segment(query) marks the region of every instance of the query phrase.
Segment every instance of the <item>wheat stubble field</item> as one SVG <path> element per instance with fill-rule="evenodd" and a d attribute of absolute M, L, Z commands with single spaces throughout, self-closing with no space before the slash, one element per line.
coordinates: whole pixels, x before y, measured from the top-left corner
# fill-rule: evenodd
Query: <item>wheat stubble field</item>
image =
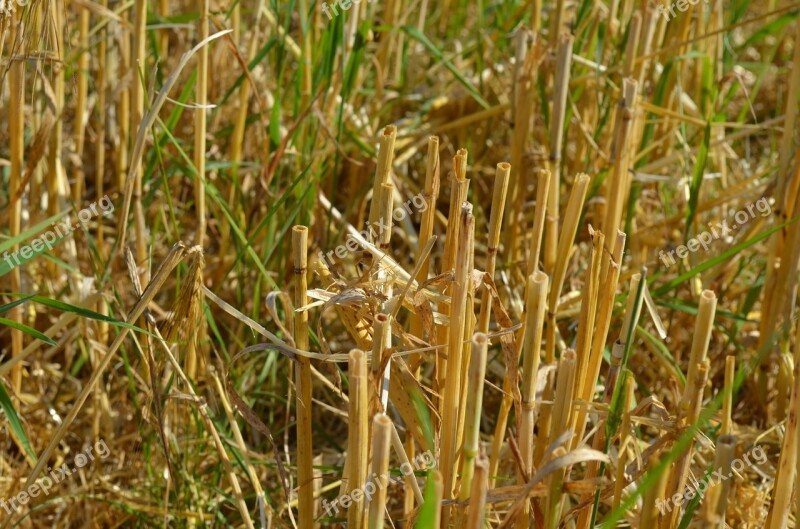
<path fill-rule="evenodd" d="M 800 4 L 779 0 L 679 0 L 664 4 L 635 0 L 336 0 L 0 0 L 0 528 L 405 528 L 436 529 L 787 528 L 799 526 L 800 353 L 797 294 L 800 259 L 800 164 Z"/>

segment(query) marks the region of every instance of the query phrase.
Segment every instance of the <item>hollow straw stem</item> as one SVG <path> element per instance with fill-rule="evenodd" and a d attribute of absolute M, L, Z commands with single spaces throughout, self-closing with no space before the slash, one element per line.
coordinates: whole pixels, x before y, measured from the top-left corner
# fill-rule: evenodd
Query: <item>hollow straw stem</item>
<path fill-rule="evenodd" d="M 518 434 L 518 442 L 523 471 L 518 474 L 518 484 L 523 485 L 532 476 L 534 452 L 534 436 L 533 438 L 536 389 L 540 360 L 541 344 L 544 324 L 548 283 L 548 278 L 545 273 L 536 271 L 528 277 L 526 292 L 528 300 L 526 307 L 526 318 L 522 341 L 523 370 L 522 374 L 523 378 L 521 397 L 522 401 L 520 426 Z M 529 526 L 529 513 L 530 505 L 527 501 L 523 506 L 516 524 L 521 529 Z"/>
<path fill-rule="evenodd" d="M 453 282 L 447 351 L 447 358 L 445 362 L 447 381 L 444 394 L 441 433 L 440 467 L 443 473 L 445 499 L 453 498 L 454 473 L 456 449 L 460 444 L 457 434 L 459 412 L 458 407 L 461 397 L 461 382 L 462 356 L 465 315 L 468 287 L 469 242 L 474 232 L 474 218 L 472 214 L 472 206 L 465 202 L 461 210 L 455 281 Z M 447 522 L 447 508 L 443 519 Z"/>
<path fill-rule="evenodd" d="M 347 455 L 348 487 L 347 494 L 355 490 L 362 490 L 366 482 L 368 459 L 368 410 L 369 404 L 367 392 L 368 376 L 366 354 L 358 349 L 353 349 L 349 355 L 349 390 Z M 362 527 L 365 512 L 363 503 L 355 501 L 350 504 L 347 514 L 348 527 Z"/>
<path fill-rule="evenodd" d="M 715 293 L 710 290 L 706 290 L 701 293 L 689 362 L 689 370 L 687 374 L 687 387 L 685 395 L 688 397 L 695 397 L 694 388 L 689 387 L 696 378 L 696 371 L 698 367 L 707 357 L 716 308 L 717 299 Z"/>
<path fill-rule="evenodd" d="M 385 413 L 379 413 L 374 416 L 372 428 L 373 432 L 372 453 L 372 478 L 377 480 L 376 486 L 377 490 L 370 500 L 368 510 L 368 529 L 382 529 L 384 524 L 384 512 L 386 505 L 386 499 L 388 483 L 388 470 L 390 451 L 391 432 L 392 422 Z"/>
<path fill-rule="evenodd" d="M 475 459 L 479 454 L 480 421 L 482 409 L 484 383 L 486 368 L 487 351 L 489 339 L 485 333 L 475 333 L 472 338 L 471 345 L 471 357 L 467 382 L 465 389 L 467 396 L 466 403 L 464 439 L 459 500 L 464 501 L 469 499 L 471 493 Z"/>
<path fill-rule="evenodd" d="M 496 168 L 489 225 L 485 272 L 489 277 L 494 278 L 502 222 L 510 176 L 511 166 L 505 162 L 497 163 Z M 488 333 L 491 313 L 491 301 L 488 287 L 483 287 L 482 292 L 480 311 L 477 330 L 482 333 Z"/>
<path fill-rule="evenodd" d="M 372 201 L 370 206 L 369 219 L 369 225 L 373 227 L 379 218 L 379 207 L 382 190 L 381 185 L 389 182 L 394 152 L 397 128 L 392 125 L 388 125 L 383 130 L 379 140 L 379 147 L 378 158 L 372 193 Z"/>
<path fill-rule="evenodd" d="M 725 518 L 731 486 L 731 479 L 717 481 L 708 491 L 704 499 L 705 510 L 704 515 L 704 529 L 725 529 Z M 731 476 L 731 466 L 735 456 L 737 440 L 736 436 L 725 434 L 718 438 L 716 444 L 714 468 L 720 476 Z"/>
<path fill-rule="evenodd" d="M 312 380 L 310 359 L 303 356 L 297 356 L 295 364 L 296 407 L 298 495 L 299 529 L 313 529 L 314 525 L 313 468 L 312 431 Z M 308 230 L 306 226 L 295 225 L 292 230 L 292 250 L 294 273 L 294 304 L 296 308 L 303 307 L 307 304 L 307 248 Z M 308 311 L 295 311 L 294 318 L 295 346 L 302 350 L 308 350 Z"/>

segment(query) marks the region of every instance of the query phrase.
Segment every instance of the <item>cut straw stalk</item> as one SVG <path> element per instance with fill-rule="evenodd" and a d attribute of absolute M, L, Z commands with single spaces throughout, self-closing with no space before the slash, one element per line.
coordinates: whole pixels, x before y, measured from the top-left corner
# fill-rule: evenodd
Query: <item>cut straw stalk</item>
<path fill-rule="evenodd" d="M 470 260 L 468 253 L 470 242 L 474 235 L 474 221 L 471 204 L 464 203 L 461 211 L 455 278 L 452 289 L 452 299 L 447 347 L 447 358 L 445 362 L 447 383 L 444 390 L 440 460 L 444 483 L 444 496 L 447 500 L 453 498 L 454 473 L 456 449 L 461 444 L 457 434 L 459 412 L 458 405 L 461 399 L 461 382 L 463 341 L 465 321 L 465 311 L 468 289 L 468 267 Z M 447 521 L 447 508 L 443 520 Z"/>
<path fill-rule="evenodd" d="M 547 274 L 538 271 L 528 276 L 526 292 L 528 300 L 526 307 L 526 318 L 522 341 L 523 373 L 521 416 L 518 442 L 522 469 L 518 477 L 518 484 L 523 485 L 532 477 L 534 452 L 534 443 L 533 434 L 535 417 L 536 389 L 540 360 L 541 344 L 545 319 L 545 313 L 548 282 Z M 517 521 L 517 528 L 522 529 L 529 526 L 529 513 L 530 503 L 526 501 Z"/>
<path fill-rule="evenodd" d="M 628 161 L 627 156 L 631 126 L 633 121 L 638 84 L 634 79 L 623 79 L 623 98 L 620 102 L 622 106 L 614 135 L 614 158 L 610 184 L 607 189 L 606 200 L 606 208 L 602 231 L 607 234 L 618 232 L 621 222 L 623 209 L 627 202 L 629 194 Z M 610 238 L 607 242 L 609 252 L 614 251 L 611 246 L 613 242 Z"/>
<path fill-rule="evenodd" d="M 369 411 L 372 416 L 381 411 L 385 412 L 384 395 L 388 400 L 390 359 L 383 357 L 388 353 L 391 346 L 391 315 L 380 313 L 374 316 L 373 327 L 373 336 L 372 341 L 373 345 L 370 375 L 371 380 L 370 385 L 372 389 L 369 396 Z"/>
<path fill-rule="evenodd" d="M 66 188 L 69 195 L 68 182 L 63 174 L 63 165 L 61 156 L 63 145 L 63 119 L 58 119 L 53 126 L 51 133 L 47 158 L 47 211 L 49 218 L 55 215 L 61 210 L 61 202 L 67 198 L 62 191 Z M 51 9 L 50 16 L 52 20 L 55 45 L 59 55 L 59 61 L 52 63 L 52 67 L 55 114 L 60 115 L 64 108 L 65 94 L 64 65 L 63 61 L 64 19 L 65 15 L 63 7 L 56 2 L 52 2 L 48 5 Z M 48 267 L 52 276 L 56 275 L 57 268 L 54 262 L 49 262 Z"/>
<path fill-rule="evenodd" d="M 486 370 L 487 350 L 489 341 L 487 335 L 482 333 L 473 334 L 471 345 L 471 355 L 468 378 L 465 390 L 467 394 L 466 407 L 466 420 L 464 434 L 462 467 L 459 500 L 464 501 L 470 498 L 475 460 L 479 453 L 480 420 L 482 409 L 484 380 Z"/>
<path fill-rule="evenodd" d="M 669 501 L 670 497 L 665 496 L 668 476 L 668 472 L 664 471 L 659 473 L 656 477 L 656 481 L 653 486 L 645 490 L 640 517 L 640 521 L 639 525 L 642 529 L 649 528 L 657 529 L 662 528 L 667 529 L 668 526 L 663 525 L 659 525 L 660 515 L 658 507 L 660 502 Z M 658 468 L 660 461 L 658 456 L 654 456 L 653 462 L 649 468 Z"/>
<path fill-rule="evenodd" d="M 299 529 L 313 529 L 314 523 L 312 424 L 312 380 L 310 359 L 303 356 L 297 356 L 295 364 L 297 435 L 298 501 Z M 294 304 L 296 308 L 304 307 L 307 303 L 307 248 L 308 230 L 306 226 L 295 225 L 292 230 L 292 251 L 294 271 Z M 308 350 L 308 311 L 295 311 L 294 318 L 295 346 L 302 350 Z"/>
<path fill-rule="evenodd" d="M 472 481 L 471 493 L 469 495 L 469 504 L 467 508 L 467 518 L 466 529 L 483 529 L 484 525 L 484 517 L 488 484 L 488 471 L 489 465 L 487 457 L 481 454 L 474 464 L 474 475 Z M 432 527 L 439 528 L 438 524 Z"/>
<path fill-rule="evenodd" d="M 556 66 L 554 82 L 553 109 L 551 117 L 550 140 L 550 160 L 551 180 L 548 193 L 546 231 L 544 261 L 545 259 L 545 269 L 550 275 L 553 280 L 553 286 L 557 285 L 556 276 L 553 272 L 556 265 L 557 253 L 560 198 L 561 160 L 566 103 L 569 86 L 569 76 L 572 58 L 573 39 L 572 35 L 563 35 L 559 42 L 556 58 Z M 563 0 L 558 0 L 560 8 L 563 8 Z M 560 17 L 559 13 L 556 18 Z"/>
<path fill-rule="evenodd" d="M 576 234 L 590 179 L 587 174 L 578 174 L 572 189 L 564 218 L 565 219 L 558 244 L 557 257 L 553 270 L 552 285 L 549 295 L 548 306 L 547 359 L 551 363 L 555 357 L 555 321 L 557 310 L 557 305 L 566 274 L 567 264 Z"/>
<path fill-rule="evenodd" d="M 18 236 L 21 228 L 22 207 L 21 194 L 22 172 L 24 160 L 24 88 L 25 76 L 24 69 L 25 63 L 21 57 L 17 57 L 9 63 L 9 107 L 8 105 L 10 171 L 9 186 L 14 197 L 9 208 L 9 234 L 12 239 Z M 23 332 L 18 328 L 11 328 L 12 358 L 21 354 L 23 349 Z M 16 395 L 21 391 L 22 370 L 22 364 L 16 364 L 11 373 L 11 384 Z M 13 293 L 22 291 L 20 271 L 18 266 L 11 270 L 10 288 Z M 12 42 L 22 38 L 24 24 L 11 21 Z M 23 310 L 21 306 L 15 306 L 10 313 L 10 318 L 17 324 L 23 324 Z M 19 251 L 19 245 L 15 244 L 9 251 L 14 252 Z"/>
<path fill-rule="evenodd" d="M 590 233 L 592 245 L 591 262 L 587 275 L 586 282 L 582 290 L 581 309 L 576 342 L 576 351 L 578 364 L 577 371 L 582 375 L 576 382 L 576 392 L 573 398 L 580 398 L 584 393 L 583 388 L 585 384 L 594 384 L 595 380 L 586 380 L 585 374 L 589 374 L 586 369 L 589 364 L 592 339 L 595 326 L 595 319 L 598 302 L 599 282 L 602 265 L 604 242 L 605 237 L 601 232 L 592 230 L 590 225 Z"/>
<path fill-rule="evenodd" d="M 494 185 L 488 232 L 488 239 L 485 272 L 490 278 L 494 278 L 495 269 L 503 216 L 505 205 L 511 167 L 508 163 L 502 162 L 497 164 Z M 479 319 L 477 330 L 483 334 L 488 332 L 491 313 L 491 302 L 489 288 L 485 287 L 482 293 Z"/>
<path fill-rule="evenodd" d="M 573 407 L 573 397 L 577 360 L 575 352 L 568 348 L 562 355 L 559 363 L 555 399 L 553 405 L 553 428 L 548 444 L 551 444 L 567 431 L 570 423 L 571 414 Z M 563 490 L 562 489 L 566 468 L 562 467 L 554 472 L 547 480 L 548 491 L 545 515 L 545 528 L 550 529 L 556 529 L 559 523 L 562 505 Z"/>
<path fill-rule="evenodd" d="M 195 238 L 195 245 L 203 247 L 205 242 L 206 226 L 205 186 L 206 174 L 206 124 L 208 77 L 208 54 L 209 46 L 203 46 L 199 52 L 197 81 L 195 94 L 197 107 L 194 113 L 194 163 L 196 172 L 194 181 L 196 225 Z M 191 340 L 187 346 L 186 359 L 186 372 L 192 381 L 197 379 L 197 354 L 198 340 Z M 209 5 L 209 0 L 201 0 L 201 11 L 198 23 L 198 37 L 200 41 L 207 39 L 209 35 L 208 13 Z M 202 337 L 202 332 L 198 333 Z"/>
<path fill-rule="evenodd" d="M 147 1 L 136 1 L 134 5 L 134 26 L 132 36 L 133 41 L 131 62 L 130 66 L 133 70 L 130 110 L 131 110 L 130 130 L 140 135 L 140 126 L 144 117 L 144 97 L 146 78 L 146 35 Z M 136 259 L 140 266 L 147 262 L 147 246 L 145 238 L 145 222 L 142 201 L 143 190 L 142 185 L 142 168 L 140 163 L 135 163 L 133 196 L 134 200 L 135 233 L 136 239 Z M 147 283 L 149 276 L 149 266 L 144 266 L 142 282 Z"/>
<path fill-rule="evenodd" d="M 95 158 L 94 163 L 96 196 L 100 197 L 105 196 L 104 186 L 106 155 L 105 143 L 106 135 L 106 81 L 109 68 L 107 46 L 107 27 L 105 26 L 99 30 L 97 53 L 97 62 L 96 85 L 97 101 L 96 106 L 97 114 L 96 118 L 97 122 L 95 129 L 96 139 Z M 98 221 L 96 241 L 99 254 L 104 258 L 105 250 L 105 240 L 103 234 L 103 223 Z M 102 0 L 100 4 L 102 8 L 106 8 L 109 0 Z M 100 307 L 106 305 L 102 303 L 98 305 L 98 310 L 105 310 Z"/>
<path fill-rule="evenodd" d="M 603 266 L 599 276 L 604 279 L 602 283 L 602 294 L 599 299 L 595 322 L 597 328 L 593 334 L 591 350 L 584 374 L 578 399 L 587 403 L 592 401 L 598 381 L 602 362 L 602 358 L 609 330 L 621 267 L 621 261 L 624 250 L 626 237 L 624 233 L 618 230 L 613 254 L 604 253 Z M 582 439 L 585 432 L 587 409 L 581 409 L 576 412 L 576 440 Z"/>
<path fill-rule="evenodd" d="M 368 529 L 382 529 L 384 524 L 384 512 L 386 504 L 386 491 L 388 483 L 388 472 L 392 423 L 388 416 L 382 412 L 374 416 L 372 427 L 373 432 L 372 453 L 372 475 L 380 482 L 376 485 L 377 490 L 370 500 L 368 510 Z"/>
<path fill-rule="evenodd" d="M 195 245 L 204 246 L 206 230 L 205 182 L 206 178 L 206 118 L 208 95 L 208 62 L 209 46 L 203 46 L 198 55 L 198 68 L 195 97 L 197 106 L 194 113 L 194 163 L 196 172 L 195 177 L 195 207 L 197 224 L 195 235 Z M 208 20 L 209 0 L 201 0 L 200 5 L 201 12 L 197 24 L 198 40 L 203 41 L 209 37 L 209 24 Z M 194 375 L 194 365 L 187 362 L 190 378 Z M 192 356 L 194 356 L 194 351 L 189 351 Z"/>
<path fill-rule="evenodd" d="M 539 263 L 541 251 L 541 245 L 544 232 L 546 217 L 549 188 L 551 180 L 551 173 L 544 169 L 539 172 L 537 187 L 536 206 L 531 240 L 528 257 L 527 270 L 528 275 L 532 274 L 535 270 L 539 270 Z"/>
<path fill-rule="evenodd" d="M 355 490 L 363 490 L 367 475 L 368 453 L 368 421 L 367 368 L 366 355 L 362 350 L 355 349 L 350 352 L 349 359 L 348 455 L 347 461 L 348 479 L 348 494 Z M 362 527 L 364 516 L 363 502 L 353 501 L 348 509 L 348 527 Z"/>
<path fill-rule="evenodd" d="M 456 219 L 460 218 L 462 205 L 466 201 L 469 183 L 466 174 L 467 158 L 468 154 L 465 149 L 459 149 L 453 159 L 453 172 L 450 181 L 451 185 L 448 220 L 445 234 L 444 249 L 444 254 L 442 258 L 442 273 L 447 273 L 452 270 L 456 264 L 456 249 L 459 239 L 460 224 Z M 441 394 L 446 369 L 443 355 L 437 355 L 435 389 Z M 442 314 L 450 316 L 450 303 L 443 302 L 438 305 L 439 310 Z M 447 473 L 442 475 L 447 485 Z M 444 409 L 440 408 L 440 415 L 444 415 Z M 444 406 L 444 400 L 440 400 L 440 406 Z M 446 490 L 445 497 L 450 498 L 449 494 Z"/>
<path fill-rule="evenodd" d="M 372 201 L 370 206 L 369 219 L 369 225 L 374 226 L 379 218 L 379 204 L 381 204 L 381 184 L 389 183 L 396 137 L 396 127 L 392 125 L 388 125 L 383 130 L 380 139 L 377 166 L 372 191 Z"/>
<path fill-rule="evenodd" d="M 704 523 L 704 529 L 725 529 L 725 518 L 731 486 L 731 480 L 717 481 L 708 491 L 704 499 L 705 508 Z M 731 475 L 731 467 L 736 451 L 736 436 L 724 434 L 717 439 L 715 457 L 714 468 L 722 477 Z"/>
<path fill-rule="evenodd" d="M 528 32 L 523 28 L 519 28 L 515 36 L 516 52 L 511 113 L 513 124 L 513 133 L 511 149 L 511 165 L 513 173 L 510 184 L 511 198 L 511 207 L 509 213 L 509 230 L 507 240 L 507 261 L 516 262 L 519 249 L 517 242 L 517 234 L 525 231 L 522 227 L 523 221 L 521 217 L 522 207 L 524 203 L 527 189 L 526 171 L 528 164 L 522 162 L 530 136 L 529 132 L 533 102 L 534 72 L 533 63 L 526 60 L 528 40 Z"/>
<path fill-rule="evenodd" d="M 800 410 L 800 360 L 800 324 L 795 331 L 793 382 L 789 411 L 785 425 L 784 435 L 774 488 L 775 493 L 773 499 L 765 525 L 765 529 L 782 529 L 788 526 L 788 522 L 792 507 L 792 491 L 797 478 L 798 468 L 798 440 L 800 424 L 798 417 Z"/>
<path fill-rule="evenodd" d="M 436 211 L 436 204 L 439 192 L 439 137 L 431 136 L 428 140 L 428 145 L 426 169 L 426 175 L 424 191 L 425 209 L 422 215 L 417 250 L 417 259 L 421 258 L 420 254 L 426 246 L 433 233 Z M 428 279 L 430 268 L 430 258 L 426 257 L 420 266 L 419 279 L 423 282 Z M 415 314 L 412 321 L 412 334 L 421 338 L 423 327 L 421 318 Z"/>
<path fill-rule="evenodd" d="M 81 52 L 78 59 L 77 78 L 77 94 L 75 110 L 75 151 L 79 160 L 83 157 L 86 122 L 85 116 L 87 104 L 89 60 L 89 41 L 88 37 L 90 18 L 90 11 L 86 6 L 80 9 L 78 25 L 79 37 L 79 48 Z M 79 206 L 82 202 L 84 183 L 84 172 L 83 165 L 81 162 L 75 169 L 75 184 L 73 190 L 73 201 Z M 103 196 L 101 193 L 96 196 Z"/>
<path fill-rule="evenodd" d="M 430 268 L 430 261 L 429 254 L 422 255 L 432 236 L 436 215 L 436 203 L 438 198 L 440 181 L 439 176 L 440 167 L 439 160 L 439 138 L 431 135 L 428 139 L 428 146 L 426 168 L 426 174 L 423 198 L 425 202 L 425 209 L 422 215 L 417 248 L 417 265 L 419 269 L 418 278 L 422 283 L 428 279 Z M 423 321 L 421 316 L 414 313 L 411 320 L 411 335 L 422 338 L 423 334 Z M 407 489 L 405 497 L 405 512 L 410 513 L 413 508 L 414 499 L 411 490 Z M 412 435 L 407 435 L 406 450 L 409 458 L 414 458 L 415 446 Z M 414 371 L 415 378 L 419 379 L 420 373 L 420 365 Z M 429 337 L 432 345 L 437 345 L 435 336 Z"/>
<path fill-rule="evenodd" d="M 549 293 L 546 332 L 546 346 L 545 363 L 554 364 L 556 360 L 555 351 L 557 336 L 556 319 L 559 296 L 566 275 L 567 263 L 577 230 L 590 179 L 588 175 L 582 173 L 577 175 L 571 191 L 558 244 L 557 257 L 553 266 L 553 275 Z M 540 411 L 539 431 L 546 438 L 553 439 L 550 435 L 552 408 L 545 407 Z M 546 447 L 545 443 L 537 443 L 537 451 L 535 459 L 539 461 Z M 548 386 L 543 399 L 550 402 L 553 398 L 553 386 Z M 551 182 L 550 196 L 552 196 L 553 188 Z"/>
<path fill-rule="evenodd" d="M 677 426 L 680 430 L 689 429 L 695 429 L 701 411 L 704 390 L 708 377 L 710 366 L 709 360 L 705 357 L 690 371 L 692 378 L 687 377 L 687 389 L 678 411 Z M 678 459 L 672 469 L 668 490 L 671 496 L 679 493 L 685 487 L 693 452 L 695 442 L 693 437 L 686 450 Z M 667 516 L 668 528 L 676 525 L 680 509 L 673 509 Z"/>
<path fill-rule="evenodd" d="M 732 434 L 732 420 L 733 398 L 733 392 L 735 380 L 735 373 L 736 359 L 735 355 L 728 355 L 726 358 L 725 368 L 724 389 L 724 394 L 722 410 L 722 420 L 720 430 L 722 435 Z"/>
<path fill-rule="evenodd" d="M 623 490 L 627 484 L 625 477 L 625 471 L 627 464 L 627 455 L 628 451 L 627 447 L 631 422 L 630 416 L 631 406 L 634 396 L 634 378 L 629 376 L 625 378 L 625 382 L 623 408 L 624 415 L 620 431 L 620 435 L 615 483 L 613 503 L 613 509 L 619 508 Z"/>

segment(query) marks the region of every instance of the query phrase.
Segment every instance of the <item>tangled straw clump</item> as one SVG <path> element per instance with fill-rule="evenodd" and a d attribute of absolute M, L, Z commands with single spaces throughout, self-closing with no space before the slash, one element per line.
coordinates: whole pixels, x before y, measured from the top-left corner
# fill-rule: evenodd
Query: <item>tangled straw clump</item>
<path fill-rule="evenodd" d="M 0 260 L 0 499 L 28 498 L 0 511 L 0 527 L 158 527 L 506 529 L 791 527 L 798 515 L 800 331 L 795 318 L 800 254 L 800 157 L 796 118 L 800 88 L 800 20 L 797 5 L 781 0 L 755 5 L 740 0 L 686 3 L 664 18 L 664 6 L 625 1 L 459 3 L 397 0 L 349 3 L 330 19 L 322 2 L 97 1 L 12 3 L 0 2 L 0 252 L 22 257 L 10 267 Z M 54 224 L 105 196 L 114 206 L 41 251 L 23 251 Z M 28 491 L 103 439 L 108 454 L 66 476 L 43 498 Z M 725 221 L 733 210 L 751 215 L 702 248 L 707 227 Z M 763 454 L 740 468 L 746 454 Z"/>

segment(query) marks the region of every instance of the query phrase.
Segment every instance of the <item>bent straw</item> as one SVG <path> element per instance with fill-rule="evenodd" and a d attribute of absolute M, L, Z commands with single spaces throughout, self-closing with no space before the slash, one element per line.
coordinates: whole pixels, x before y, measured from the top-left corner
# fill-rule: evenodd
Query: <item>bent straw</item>
<path fill-rule="evenodd" d="M 312 433 L 312 387 L 311 364 L 309 358 L 297 356 L 295 364 L 296 406 L 297 423 L 296 427 L 297 437 L 298 507 L 300 529 L 312 529 L 314 525 L 313 466 Z M 308 230 L 306 226 L 295 225 L 292 230 L 292 258 L 294 274 L 294 307 L 304 307 L 307 303 L 307 246 Z M 295 346 L 302 350 L 308 350 L 308 311 L 295 311 L 294 318 Z"/>

